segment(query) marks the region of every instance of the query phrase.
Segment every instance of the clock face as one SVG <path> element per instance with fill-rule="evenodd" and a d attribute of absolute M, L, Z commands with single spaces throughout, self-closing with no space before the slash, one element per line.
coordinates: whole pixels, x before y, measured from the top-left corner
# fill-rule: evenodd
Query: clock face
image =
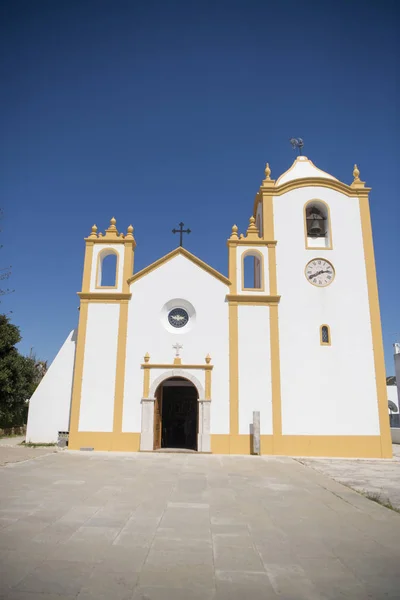
<path fill-rule="evenodd" d="M 181 328 L 185 326 L 188 322 L 189 318 L 188 314 L 185 309 L 179 308 L 174 308 L 169 312 L 168 316 L 168 320 L 171 325 L 176 328 Z"/>
<path fill-rule="evenodd" d="M 309 282 L 319 287 L 324 287 L 329 285 L 333 280 L 335 276 L 335 272 L 333 267 L 331 263 L 324 259 L 317 258 L 312 260 L 306 265 L 305 274 L 306 277 Z"/>

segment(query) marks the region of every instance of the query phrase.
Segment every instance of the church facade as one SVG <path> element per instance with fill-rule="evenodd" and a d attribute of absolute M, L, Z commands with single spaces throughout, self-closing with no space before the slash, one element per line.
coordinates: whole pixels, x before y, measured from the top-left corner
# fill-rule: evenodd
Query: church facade
<path fill-rule="evenodd" d="M 30 402 L 26 440 L 34 442 L 56 441 L 60 431 L 69 433 L 69 448 L 136 452 L 175 448 L 223 454 L 250 454 L 253 411 L 259 412 L 261 454 L 354 457 L 391 457 L 391 447 L 382 338 L 368 195 L 369 191 L 355 166 L 351 186 L 318 169 L 307 157 L 299 156 L 290 168 L 275 181 L 267 164 L 264 178 L 255 197 L 252 215 L 244 234 L 234 225 L 228 241 L 228 274 L 224 276 L 181 246 L 137 273 L 134 269 L 135 241 L 131 225 L 124 234 L 118 232 L 114 218 L 103 235 L 94 225 L 86 243 L 78 329 L 70 334 Z M 112 285 L 104 283 L 105 264 L 111 260 L 116 267 Z"/>

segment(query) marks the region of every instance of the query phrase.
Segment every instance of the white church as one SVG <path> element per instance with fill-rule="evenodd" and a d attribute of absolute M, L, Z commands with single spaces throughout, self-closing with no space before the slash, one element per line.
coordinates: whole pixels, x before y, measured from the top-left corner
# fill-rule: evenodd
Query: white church
<path fill-rule="evenodd" d="M 132 225 L 119 234 L 114 217 L 103 235 L 94 225 L 86 243 L 78 327 L 69 335 L 30 401 L 27 434 L 29 442 L 56 442 L 60 434 L 68 435 L 68 448 L 131 452 L 179 449 L 221 454 L 251 454 L 253 411 L 259 412 L 261 454 L 352 457 L 392 457 L 379 303 L 367 188 L 355 165 L 350 186 L 316 167 L 306 156 L 299 156 L 285 173 L 274 181 L 268 164 L 255 199 L 248 227 L 241 234 L 235 224 L 228 240 L 228 274 L 223 275 L 181 246 L 136 273 L 133 266 L 136 247 Z M 105 280 L 106 265 L 115 265 L 112 281 Z"/>

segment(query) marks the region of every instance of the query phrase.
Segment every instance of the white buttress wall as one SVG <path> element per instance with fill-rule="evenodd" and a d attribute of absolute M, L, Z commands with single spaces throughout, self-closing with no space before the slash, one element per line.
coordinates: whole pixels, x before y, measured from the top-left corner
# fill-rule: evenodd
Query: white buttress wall
<path fill-rule="evenodd" d="M 182 362 L 186 364 L 205 364 L 205 356 L 210 353 L 214 367 L 212 374 L 211 433 L 229 433 L 229 342 L 228 307 L 225 298 L 229 287 L 182 255 L 178 255 L 173 258 L 131 285 L 132 298 L 129 306 L 123 420 L 123 432 L 141 432 L 141 400 L 143 393 L 143 370 L 140 365 L 144 362 L 143 357 L 148 351 L 151 363 L 172 363 L 175 355 L 173 344 L 178 342 L 184 346 L 181 352 Z M 166 304 L 175 300 L 176 307 L 181 305 L 180 298 L 194 307 L 195 315 L 191 317 L 188 328 L 175 329 L 168 325 Z M 192 373 L 203 382 L 203 372 L 197 370 Z"/>
<path fill-rule="evenodd" d="M 277 274 L 278 292 L 281 296 L 279 308 L 279 329 L 283 434 L 302 435 L 379 435 L 379 423 L 371 327 L 359 203 L 357 198 L 350 198 L 336 191 L 321 187 L 309 187 L 291 191 L 274 199 L 275 236 L 277 240 Z M 303 210 L 305 203 L 313 199 L 323 199 L 330 207 L 333 250 L 305 249 Z M 334 265 L 336 276 L 332 284 L 322 289 L 310 284 L 303 273 L 308 260 L 318 257 L 326 258 Z M 319 329 L 321 324 L 329 324 L 331 334 L 331 346 L 321 346 Z"/>
<path fill-rule="evenodd" d="M 84 357 L 82 383 L 79 424 L 79 431 L 113 432 L 113 422 L 117 348 L 119 317 L 120 306 L 116 303 L 89 303 Z"/>
<path fill-rule="evenodd" d="M 238 307 L 239 388 L 239 434 L 250 434 L 250 426 L 253 422 L 253 411 L 260 411 L 260 434 L 272 434 L 272 400 L 271 377 L 270 334 L 269 306 L 250 306 L 244 305 Z"/>
<path fill-rule="evenodd" d="M 39 385 L 30 399 L 26 438 L 26 442 L 39 443 L 52 443 L 57 442 L 59 431 L 69 431 L 70 408 L 76 343 L 76 330 L 72 330 Z"/>

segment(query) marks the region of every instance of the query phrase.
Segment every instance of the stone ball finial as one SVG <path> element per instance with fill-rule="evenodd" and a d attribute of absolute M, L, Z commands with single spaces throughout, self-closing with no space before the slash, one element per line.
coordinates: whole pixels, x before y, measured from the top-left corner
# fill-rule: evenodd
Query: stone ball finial
<path fill-rule="evenodd" d="M 359 181 L 360 179 L 360 172 L 356 164 L 354 166 L 353 173 L 354 181 Z"/>
<path fill-rule="evenodd" d="M 97 237 L 97 229 L 98 229 L 96 225 L 94 224 L 91 229 L 91 233 L 89 237 Z"/>
<path fill-rule="evenodd" d="M 133 234 L 134 229 L 132 225 L 129 225 L 127 229 L 127 232 L 131 234 Z"/>
<path fill-rule="evenodd" d="M 238 229 L 237 225 L 234 224 L 232 227 L 232 232 L 230 238 L 233 239 L 238 239 Z"/>
<path fill-rule="evenodd" d="M 265 172 L 266 180 L 270 180 L 271 179 L 270 174 L 271 176 L 271 170 L 269 164 L 270 163 L 266 163 Z"/>
<path fill-rule="evenodd" d="M 113 216 L 110 221 L 110 226 L 114 228 L 116 225 L 116 220 Z"/>

